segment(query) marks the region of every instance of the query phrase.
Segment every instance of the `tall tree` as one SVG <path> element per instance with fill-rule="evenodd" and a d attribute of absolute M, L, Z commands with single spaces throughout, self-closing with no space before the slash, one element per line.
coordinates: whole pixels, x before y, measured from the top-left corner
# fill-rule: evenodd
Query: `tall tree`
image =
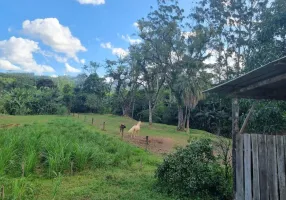
<path fill-rule="evenodd" d="M 68 113 L 72 112 L 71 111 L 72 104 L 73 100 L 73 97 L 74 95 L 72 86 L 69 84 L 65 84 L 67 85 L 64 85 L 63 89 L 62 93 L 63 91 L 63 100 L 68 110 Z"/>
<path fill-rule="evenodd" d="M 181 47 L 178 44 L 178 36 L 180 36 L 180 25 L 183 19 L 183 10 L 179 8 L 178 1 L 172 0 L 167 2 L 163 0 L 158 0 L 158 9 L 152 11 L 148 14 L 146 19 L 144 18 L 138 21 L 139 27 L 139 31 L 138 36 L 142 39 L 142 43 L 130 47 L 130 55 L 135 67 L 140 73 L 139 82 L 144 88 L 149 107 L 149 124 L 152 125 L 152 116 L 158 100 L 159 95 L 163 86 L 166 81 L 166 76 L 172 65 L 172 57 L 176 52 L 173 50 Z"/>
<path fill-rule="evenodd" d="M 249 52 L 245 71 L 249 71 L 259 67 L 268 63 L 274 60 L 282 57 L 286 55 L 286 22 L 285 24 L 286 16 L 285 14 L 286 10 L 286 2 L 282 0 L 277 0 L 273 1 L 269 1 L 268 7 L 261 12 L 261 17 L 259 23 L 257 23 L 257 29 L 255 33 L 255 37 L 253 41 L 254 45 L 253 50 Z"/>
<path fill-rule="evenodd" d="M 132 113 L 133 106 L 135 99 L 135 94 L 139 86 L 137 82 L 138 75 L 132 66 L 128 61 L 128 59 L 120 59 L 117 61 L 113 61 L 107 60 L 106 63 L 107 75 L 105 76 L 111 79 L 112 83 L 115 87 L 115 90 L 114 97 L 117 104 L 118 102 L 122 109 L 122 112 L 123 116 L 127 116 L 131 117 Z"/>
<path fill-rule="evenodd" d="M 259 24 L 261 23 L 262 15 L 268 4 L 268 0 L 245 0 L 241 1 L 231 0 L 200 0 L 198 5 L 195 10 L 191 15 L 197 24 L 210 28 L 212 35 L 209 44 L 209 51 L 213 58 L 214 70 L 219 73 L 217 82 L 221 82 L 223 80 L 228 80 L 238 76 L 241 74 L 246 62 L 248 62 L 250 53 L 255 50 L 255 46 L 254 40 L 260 27 Z"/>

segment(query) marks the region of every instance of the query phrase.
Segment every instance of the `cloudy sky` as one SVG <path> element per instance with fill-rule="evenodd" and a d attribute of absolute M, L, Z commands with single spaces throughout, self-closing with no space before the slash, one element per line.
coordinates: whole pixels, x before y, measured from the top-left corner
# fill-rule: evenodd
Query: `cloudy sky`
<path fill-rule="evenodd" d="M 150 6 L 156 6 L 156 0 L 0 0 L 0 72 L 12 71 L 19 72 L 33 72 L 39 75 L 43 75 L 56 76 L 65 74 L 74 75 L 80 73 L 83 64 L 92 61 L 103 62 L 106 58 L 113 59 L 117 56 L 126 56 L 128 53 L 127 49 L 130 43 L 137 43 L 141 41 L 134 35 L 136 32 L 136 21 L 141 18 L 146 16 L 150 10 Z M 180 0 L 181 5 L 185 10 L 190 10 L 192 4 L 192 0 Z M 104 75 L 104 69 L 99 69 L 99 74 Z"/>

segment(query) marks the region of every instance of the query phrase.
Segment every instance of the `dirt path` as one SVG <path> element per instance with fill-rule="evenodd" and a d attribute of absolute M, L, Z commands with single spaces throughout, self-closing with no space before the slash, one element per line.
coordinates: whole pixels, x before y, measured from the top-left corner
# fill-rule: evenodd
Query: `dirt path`
<path fill-rule="evenodd" d="M 149 143 L 147 147 L 148 151 L 150 151 L 157 154 L 164 154 L 172 152 L 172 151 L 176 145 L 176 143 L 170 138 L 166 138 L 155 136 L 149 136 Z M 146 147 L 146 137 L 142 136 L 136 136 L 135 138 L 131 138 L 129 135 L 125 135 L 124 138 L 124 140 L 137 146 L 145 149 Z"/>
<path fill-rule="evenodd" d="M 21 124 L 2 124 L 1 123 L 0 128 L 8 128 L 17 127 Z"/>

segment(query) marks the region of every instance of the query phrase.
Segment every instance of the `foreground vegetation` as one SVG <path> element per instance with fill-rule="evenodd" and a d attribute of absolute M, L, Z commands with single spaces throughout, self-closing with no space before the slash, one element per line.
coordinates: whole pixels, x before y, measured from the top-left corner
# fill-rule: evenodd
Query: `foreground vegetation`
<path fill-rule="evenodd" d="M 162 164 L 162 157 L 145 151 L 121 140 L 118 133 L 118 124 L 125 122 L 128 128 L 135 122 L 128 118 L 110 115 L 80 115 L 80 117 L 64 116 L 12 116 L 2 115 L 0 125 L 19 123 L 18 127 L 7 127 L 0 130 L 0 187 L 5 189 L 5 199 L 124 199 L 176 199 L 177 194 L 161 192 L 156 185 L 158 177 L 154 177 L 158 165 Z M 217 138 L 206 132 L 192 129 L 191 134 L 176 132 L 173 125 L 154 124 L 151 129 L 143 122 L 141 135 L 146 135 L 160 137 L 169 137 L 176 141 L 177 146 L 185 146 L 188 139 L 211 139 L 217 142 Z M 106 121 L 106 131 L 101 131 L 101 123 Z M 91 118 L 94 118 L 95 125 L 91 125 Z M 202 196 L 207 197 L 207 193 Z"/>
<path fill-rule="evenodd" d="M 0 166 L 1 186 L 5 188 L 5 195 L 7 199 L 50 199 L 55 196 L 58 199 L 168 199 L 152 190 L 152 183 L 154 183 L 153 173 L 161 158 L 150 155 L 142 150 L 132 146 L 112 137 L 92 131 L 85 125 L 70 119 L 60 118 L 46 123 L 40 123 L 28 124 L 21 127 L 6 129 L 1 129 L 0 142 L 1 149 L 0 160 Z"/>
<path fill-rule="evenodd" d="M 225 167 L 227 166 L 222 167 L 217 158 L 213 153 L 214 149 L 211 140 L 205 139 L 193 141 L 184 148 L 179 148 L 176 152 L 165 157 L 163 163 L 157 168 L 156 172 L 157 184 L 161 191 L 168 194 L 176 197 L 178 196 L 182 198 L 224 200 L 232 199 L 232 181 L 231 168 Z"/>

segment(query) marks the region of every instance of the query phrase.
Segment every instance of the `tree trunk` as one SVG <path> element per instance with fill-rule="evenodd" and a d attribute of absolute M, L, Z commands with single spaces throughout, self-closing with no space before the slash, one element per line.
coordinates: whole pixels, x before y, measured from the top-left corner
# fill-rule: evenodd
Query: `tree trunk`
<path fill-rule="evenodd" d="M 221 121 L 219 116 L 218 124 L 217 135 L 220 136 L 221 134 Z M 221 97 L 219 100 L 219 108 L 220 112 L 222 110 L 221 107 L 222 109 L 221 102 Z"/>
<path fill-rule="evenodd" d="M 233 195 L 236 199 L 236 186 L 237 188 L 236 181 L 236 145 L 236 137 L 238 133 L 239 135 L 239 103 L 237 98 L 233 98 L 232 101 L 232 144 L 233 142 L 232 149 L 232 159 L 233 177 Z"/>
<path fill-rule="evenodd" d="M 185 106 L 185 110 L 184 121 L 184 126 L 185 128 L 187 126 L 186 122 L 187 124 L 187 118 L 188 108 L 189 107 Z"/>
<path fill-rule="evenodd" d="M 188 116 L 187 121 L 186 128 L 186 132 L 189 133 L 190 131 L 190 118 Z"/>
<path fill-rule="evenodd" d="M 131 109 L 129 105 L 124 105 L 123 107 L 122 105 L 123 116 L 131 117 L 130 116 Z"/>
<path fill-rule="evenodd" d="M 135 104 L 135 100 L 133 100 L 132 107 L 132 119 L 134 119 L 134 114 Z"/>
<path fill-rule="evenodd" d="M 190 114 L 191 108 L 188 108 L 186 116 L 187 121 L 186 124 L 186 132 L 189 133 L 190 131 Z"/>
<path fill-rule="evenodd" d="M 184 112 L 182 107 L 180 106 L 178 106 L 178 122 L 177 131 L 184 131 Z"/>
<path fill-rule="evenodd" d="M 153 109 L 152 111 L 153 107 L 152 109 L 152 103 L 149 99 L 149 125 L 152 126 L 152 119 Z"/>

